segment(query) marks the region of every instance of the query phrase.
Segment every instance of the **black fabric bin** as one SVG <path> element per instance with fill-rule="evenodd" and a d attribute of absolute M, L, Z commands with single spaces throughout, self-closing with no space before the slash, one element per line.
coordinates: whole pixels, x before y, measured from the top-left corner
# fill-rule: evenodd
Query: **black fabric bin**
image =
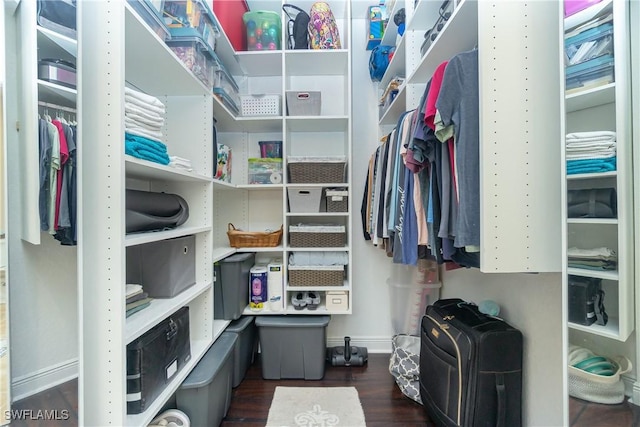
<path fill-rule="evenodd" d="M 567 194 L 568 214 L 568 218 L 615 218 L 617 215 L 617 199 L 615 188 L 598 188 L 594 189 L 568 190 Z"/>
<path fill-rule="evenodd" d="M 191 358 L 189 323 L 189 307 L 183 307 L 128 345 L 126 350 L 127 360 L 127 414 L 135 414 L 144 412 L 161 393 L 167 385 Z"/>

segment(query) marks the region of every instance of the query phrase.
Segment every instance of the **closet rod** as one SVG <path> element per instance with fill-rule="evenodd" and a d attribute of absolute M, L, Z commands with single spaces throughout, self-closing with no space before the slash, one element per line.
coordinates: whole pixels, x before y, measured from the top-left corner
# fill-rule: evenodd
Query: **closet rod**
<path fill-rule="evenodd" d="M 73 108 L 62 106 L 55 104 L 39 101 L 38 100 L 38 105 L 50 108 L 67 112 L 76 114 L 77 110 Z"/>

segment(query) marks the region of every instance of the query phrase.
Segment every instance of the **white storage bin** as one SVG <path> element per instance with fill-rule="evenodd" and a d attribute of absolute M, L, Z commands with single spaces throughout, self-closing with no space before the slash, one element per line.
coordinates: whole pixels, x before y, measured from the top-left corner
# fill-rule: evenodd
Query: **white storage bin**
<path fill-rule="evenodd" d="M 325 302 L 327 311 L 348 311 L 348 293 L 345 291 L 328 291 L 325 296 Z"/>
<path fill-rule="evenodd" d="M 288 188 L 289 210 L 292 213 L 317 213 L 322 211 L 321 203 L 322 201 L 322 188 Z"/>
<path fill-rule="evenodd" d="M 321 112 L 321 92 L 317 91 L 286 91 L 287 115 L 294 116 L 319 116 Z"/>
<path fill-rule="evenodd" d="M 281 95 L 259 94 L 254 94 L 252 95 L 241 95 L 241 116 L 281 116 Z"/>

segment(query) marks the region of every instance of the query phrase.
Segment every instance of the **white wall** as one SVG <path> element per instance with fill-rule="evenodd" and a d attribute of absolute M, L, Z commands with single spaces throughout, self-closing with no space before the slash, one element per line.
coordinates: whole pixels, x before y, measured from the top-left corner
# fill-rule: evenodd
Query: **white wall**
<path fill-rule="evenodd" d="M 537 274 L 492 274 L 482 273 L 475 269 L 460 269 L 443 273 L 442 298 L 460 298 L 478 303 L 488 299 L 497 302 L 501 308 L 500 317 L 504 318 L 508 323 L 522 331 L 524 337 L 523 380 L 523 426 L 560 426 L 565 424 L 562 418 L 562 403 L 565 398 L 562 388 L 563 373 L 562 364 L 562 299 L 561 292 L 562 286 L 561 275 L 553 273 Z"/>
<path fill-rule="evenodd" d="M 8 162 L 7 178 L 9 187 L 8 197 L 9 251 L 9 291 L 10 317 L 12 398 L 15 400 L 66 380 L 75 375 L 78 352 L 76 256 L 75 248 L 63 247 L 50 236 L 42 234 L 42 246 L 33 246 L 20 240 L 21 221 L 20 203 L 20 168 L 17 131 L 15 125 L 7 125 L 7 158 L 15 160 Z M 7 124 L 13 124 L 19 121 L 17 91 L 19 81 L 15 39 L 15 22 L 8 15 L 6 24 L 7 102 Z"/>

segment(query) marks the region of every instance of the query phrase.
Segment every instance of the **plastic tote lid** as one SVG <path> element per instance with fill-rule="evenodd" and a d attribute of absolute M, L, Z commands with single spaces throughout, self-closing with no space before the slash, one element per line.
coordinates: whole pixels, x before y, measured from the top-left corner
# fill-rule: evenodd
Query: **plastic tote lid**
<path fill-rule="evenodd" d="M 241 262 L 245 261 L 254 256 L 254 253 L 238 253 L 240 254 L 235 254 L 221 260 L 220 262 L 228 263 L 229 262 Z"/>
<path fill-rule="evenodd" d="M 254 322 L 255 316 L 242 316 L 238 319 L 233 321 L 225 328 L 225 332 L 235 333 L 239 333 L 243 331 Z"/>
<path fill-rule="evenodd" d="M 285 316 L 261 316 L 256 318 L 256 325 L 259 327 L 299 327 L 303 328 L 314 327 L 326 327 L 330 320 L 330 316 L 296 316 L 289 315 Z"/>
<path fill-rule="evenodd" d="M 211 383 L 216 376 L 218 372 L 232 354 L 238 337 L 238 334 L 233 334 L 223 333 L 213 344 L 191 372 L 183 382 L 180 388 L 185 389 L 200 388 Z"/>

